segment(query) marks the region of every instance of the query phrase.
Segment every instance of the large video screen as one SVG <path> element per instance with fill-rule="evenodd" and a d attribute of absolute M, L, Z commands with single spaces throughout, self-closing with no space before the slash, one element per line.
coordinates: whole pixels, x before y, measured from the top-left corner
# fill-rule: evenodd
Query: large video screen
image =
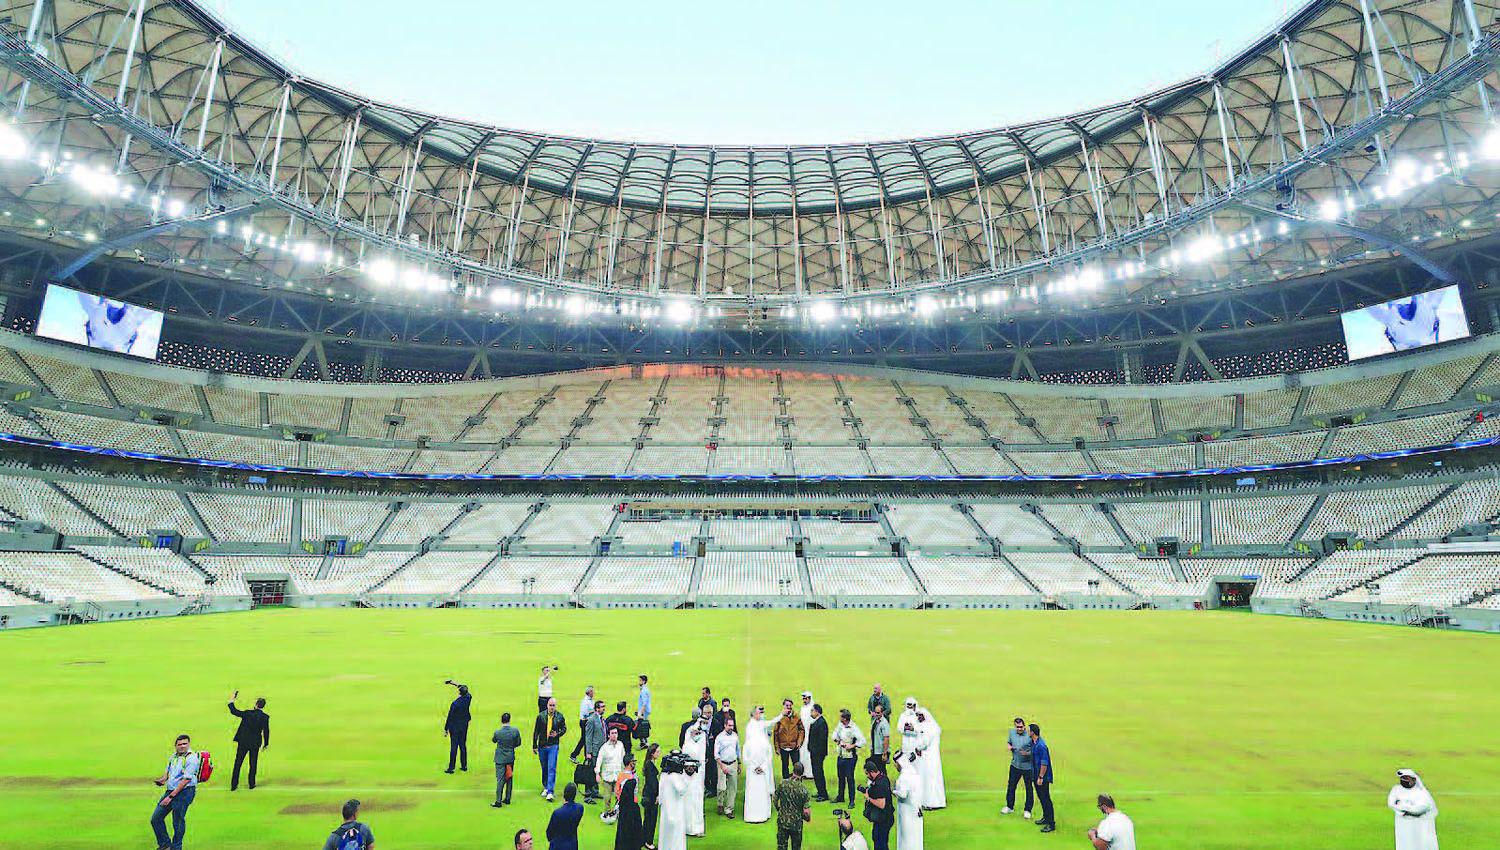
<path fill-rule="evenodd" d="M 1353 361 L 1379 355 L 1414 349 L 1471 336 L 1457 284 L 1343 313 L 1341 318 L 1349 359 Z"/>
<path fill-rule="evenodd" d="M 161 312 L 52 284 L 48 286 L 36 328 L 36 335 L 90 347 L 145 358 L 156 359 L 164 318 Z"/>

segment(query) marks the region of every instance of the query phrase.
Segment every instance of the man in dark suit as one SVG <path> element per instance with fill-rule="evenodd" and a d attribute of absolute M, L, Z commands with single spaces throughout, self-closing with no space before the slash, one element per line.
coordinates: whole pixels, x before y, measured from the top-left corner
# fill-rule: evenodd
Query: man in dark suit
<path fill-rule="evenodd" d="M 585 810 L 583 805 L 576 802 L 577 786 L 570 782 L 564 787 L 563 794 L 565 802 L 553 812 L 546 830 L 549 850 L 578 850 L 578 829 Z"/>
<path fill-rule="evenodd" d="M 829 800 L 826 790 L 824 766 L 828 752 L 829 728 L 820 704 L 814 704 L 811 709 L 812 722 L 808 732 L 808 751 L 816 793 L 814 800 L 822 802 Z"/>
<path fill-rule="evenodd" d="M 451 774 L 455 772 L 455 762 L 460 761 L 462 771 L 467 771 L 467 741 L 468 729 L 471 719 L 470 706 L 472 698 L 468 687 L 449 679 L 443 683 L 458 688 L 458 695 L 452 702 L 445 721 L 444 733 L 450 742 L 449 764 L 445 772 Z"/>
<path fill-rule="evenodd" d="M 237 790 L 243 763 L 249 758 L 248 788 L 253 790 L 256 786 L 259 750 L 269 747 L 269 717 L 263 710 L 266 703 L 265 698 L 258 698 L 253 709 L 241 711 L 235 704 L 239 694 L 236 689 L 228 704 L 228 711 L 240 720 L 234 739 L 236 746 L 236 754 L 231 779 L 231 791 Z"/>

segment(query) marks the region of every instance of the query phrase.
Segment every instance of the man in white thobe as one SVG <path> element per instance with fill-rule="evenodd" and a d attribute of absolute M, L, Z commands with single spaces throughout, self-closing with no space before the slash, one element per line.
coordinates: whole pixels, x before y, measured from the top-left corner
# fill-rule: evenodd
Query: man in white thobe
<path fill-rule="evenodd" d="M 744 819 L 746 823 L 763 823 L 770 819 L 774 776 L 773 752 L 770 741 L 770 729 L 764 718 L 764 706 L 756 706 L 746 727 L 743 751 L 743 771 L 745 788 Z"/>
<path fill-rule="evenodd" d="M 686 811 L 687 834 L 691 836 L 703 836 L 705 832 L 704 804 L 705 798 L 705 781 L 703 775 L 710 765 L 707 759 L 709 751 L 709 731 L 708 718 L 700 716 L 699 721 L 687 731 L 684 741 L 683 752 L 698 762 L 699 766 L 698 772 L 694 776 L 689 788 Z"/>
<path fill-rule="evenodd" d="M 1398 782 L 1391 790 L 1388 796 L 1388 806 L 1394 813 L 1395 850 L 1439 850 L 1435 823 L 1438 811 L 1435 801 L 1415 772 L 1408 769 L 1397 770 Z"/>
<path fill-rule="evenodd" d="M 930 810 L 946 808 L 946 796 L 941 757 L 941 728 L 926 706 L 919 706 L 917 713 L 919 736 L 921 741 L 922 753 L 918 763 L 920 769 L 924 792 L 924 808 Z"/>
<path fill-rule="evenodd" d="M 896 761 L 899 776 L 892 788 L 892 795 L 896 798 L 897 830 L 897 850 L 923 850 L 923 825 L 922 816 L 923 790 L 919 767 L 914 763 L 918 760 L 911 754 L 903 753 Z"/>
<path fill-rule="evenodd" d="M 697 781 L 696 777 L 685 773 L 667 773 L 660 776 L 659 797 L 659 835 L 656 846 L 659 850 L 686 850 L 688 801 L 690 786 Z"/>
<path fill-rule="evenodd" d="M 799 713 L 804 729 L 810 733 L 812 721 L 812 709 L 814 702 L 812 693 L 805 689 L 801 694 L 802 704 Z M 799 759 L 803 767 L 803 775 L 810 778 L 812 776 L 811 761 L 807 737 L 805 736 L 799 751 Z"/>

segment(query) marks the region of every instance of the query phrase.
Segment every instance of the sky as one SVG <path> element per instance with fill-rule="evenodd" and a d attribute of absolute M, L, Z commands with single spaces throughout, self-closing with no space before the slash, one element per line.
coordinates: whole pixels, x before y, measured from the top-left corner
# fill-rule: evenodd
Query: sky
<path fill-rule="evenodd" d="M 1125 99 L 1204 73 L 1276 25 L 1295 5 L 1287 0 L 1030 0 L 945 0 L 938 2 L 779 0 L 685 2 L 681 0 L 526 2 L 450 0 L 203 0 L 236 30 L 299 72 L 377 100 L 509 128 L 618 140 L 715 144 L 771 144 L 860 142 L 988 129 L 1073 112 Z"/>

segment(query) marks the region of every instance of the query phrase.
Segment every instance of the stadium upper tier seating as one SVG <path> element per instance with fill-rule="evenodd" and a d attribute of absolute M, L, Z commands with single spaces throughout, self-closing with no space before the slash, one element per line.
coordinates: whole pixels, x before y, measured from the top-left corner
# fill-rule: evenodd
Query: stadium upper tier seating
<path fill-rule="evenodd" d="M 1474 414 L 1500 386 L 1499 340 L 1481 340 L 1447 358 L 1377 375 L 1348 367 L 1310 374 L 1296 390 L 1269 379 L 1180 387 L 1140 387 L 1126 397 L 1108 388 L 1068 388 L 979 379 L 945 379 L 906 373 L 839 375 L 696 367 L 621 369 L 432 386 L 327 384 L 218 376 L 179 368 L 111 360 L 0 332 L 0 382 L 10 401 L 0 408 L 0 430 L 27 437 L 176 457 L 283 467 L 401 473 L 608 475 L 783 475 L 918 476 L 1129 473 L 1301 462 L 1439 445 L 1500 434 Z"/>
<path fill-rule="evenodd" d="M 222 484 L 203 486 L 152 473 L 129 476 L 37 469 L 15 460 L 0 470 L 0 612 L 49 609 L 94 619 L 252 605 L 274 592 L 310 604 L 427 605 L 712 605 L 1103 607 L 1207 604 L 1225 582 L 1254 583 L 1254 600 L 1268 611 L 1383 610 L 1409 605 L 1490 612 L 1500 591 L 1500 545 L 1487 541 L 1500 517 L 1500 481 L 1491 467 L 1440 469 L 1396 479 L 1374 475 L 1335 487 L 1317 482 L 1242 488 L 1197 485 L 1140 496 L 1042 495 L 925 497 L 866 483 L 861 510 L 754 495 L 682 498 L 652 514 L 652 499 L 565 488 L 561 494 L 420 496 Z M 1500 390 L 1500 343 L 1489 340 L 1402 368 L 1335 370 L 1287 388 L 1272 380 L 1113 392 L 903 374 L 837 376 L 757 370 L 627 369 L 423 388 L 231 379 L 96 356 L 0 335 L 1 430 L 26 437 L 170 456 L 312 469 L 557 475 L 824 474 L 898 477 L 1167 471 L 1295 462 L 1442 445 L 1500 434 L 1488 412 L 1489 391 Z"/>

